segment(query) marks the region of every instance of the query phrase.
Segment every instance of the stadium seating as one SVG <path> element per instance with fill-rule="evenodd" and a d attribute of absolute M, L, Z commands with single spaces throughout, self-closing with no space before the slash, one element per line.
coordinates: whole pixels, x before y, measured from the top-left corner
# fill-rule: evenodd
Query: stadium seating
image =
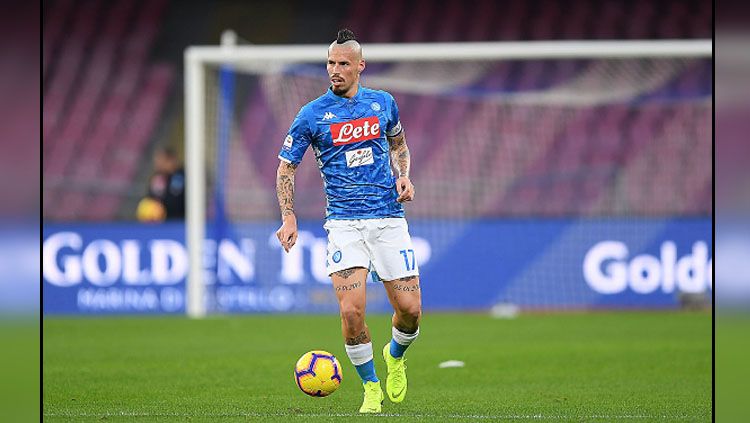
<path fill-rule="evenodd" d="M 505 108 L 484 104 L 473 99 L 494 94 L 542 92 L 559 87 L 599 64 L 585 59 L 495 63 L 473 82 L 446 95 L 432 96 L 396 92 L 415 164 L 413 178 L 422 201 L 410 205 L 411 216 L 436 217 L 550 215 L 704 215 L 710 213 L 711 166 L 683 152 L 694 148 L 710 153 L 711 116 L 702 105 L 711 98 L 712 61 L 693 60 L 657 85 L 628 97 L 628 101 L 591 106 L 574 113 L 563 109 L 515 105 Z M 44 13 L 43 93 L 44 218 L 52 220 L 107 220 L 119 216 L 124 199 L 142 191 L 136 184 L 136 175 L 150 165 L 149 148 L 154 143 L 159 122 L 176 112 L 167 106 L 176 89 L 175 76 L 181 63 L 159 63 L 148 58 L 164 20 L 167 0 L 147 1 L 55 0 Z M 359 0 L 343 13 L 340 25 L 352 27 L 364 42 L 399 42 L 588 39 L 709 38 L 712 33 L 710 3 L 696 0 L 573 0 L 566 2 L 539 0 L 501 2 L 477 0 L 469 8 L 460 0 L 417 1 L 404 3 L 394 0 Z M 273 218 L 277 215 L 273 186 L 278 146 L 289 124 L 269 104 L 268 93 L 258 81 L 247 85 L 237 117 L 242 135 L 242 149 L 231 152 L 230 161 L 246 155 L 251 166 L 229 166 L 230 188 L 262 206 L 239 213 L 246 218 Z M 299 169 L 300 216 L 319 219 L 324 205 L 317 168 L 308 158 Z M 678 145 L 669 142 L 669 131 L 689 124 L 698 132 Z M 493 129 L 496 136 L 475 132 L 476 125 Z M 372 64 L 367 75 L 388 70 Z M 629 76 L 623 73 L 614 75 L 614 83 Z M 667 155 L 687 158 L 683 160 L 662 160 Z M 470 149 L 455 140 L 469 140 Z M 560 127 L 562 116 L 570 119 Z"/>
<path fill-rule="evenodd" d="M 166 3 L 162 0 L 142 2 L 119 0 L 114 2 L 92 1 L 75 2 L 61 0 L 54 3 L 45 20 L 43 149 L 44 165 L 44 217 L 55 220 L 112 219 L 121 200 L 130 190 L 136 168 L 142 163 L 155 123 L 159 119 L 174 79 L 174 65 L 149 63 L 147 58 L 158 31 Z M 100 195 L 116 199 L 103 202 L 97 200 Z"/>
<path fill-rule="evenodd" d="M 360 38 L 372 42 L 412 42 L 570 39 L 640 39 L 663 38 L 710 38 L 712 34 L 712 7 L 710 2 L 695 0 L 573 0 L 561 2 L 554 0 L 533 0 L 498 2 L 487 0 L 477 0 L 468 4 L 459 0 L 421 0 L 405 3 L 396 1 L 360 0 L 351 8 L 343 24 L 356 29 Z M 369 17 L 374 15 L 383 16 L 376 23 Z M 441 7 L 433 7 L 436 2 Z"/>

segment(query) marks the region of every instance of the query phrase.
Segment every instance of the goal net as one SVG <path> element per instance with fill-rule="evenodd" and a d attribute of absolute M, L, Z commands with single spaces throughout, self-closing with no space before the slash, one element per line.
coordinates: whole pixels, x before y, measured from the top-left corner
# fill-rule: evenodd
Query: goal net
<path fill-rule="evenodd" d="M 416 199 L 405 207 L 424 281 L 424 307 L 439 309 L 482 309 L 506 302 L 532 308 L 578 308 L 614 305 L 662 305 L 683 291 L 700 291 L 710 284 L 710 254 L 699 241 L 711 212 L 712 84 L 711 42 L 700 41 L 483 43 L 362 46 L 367 65 L 361 85 L 390 92 L 397 101 L 411 156 Z M 297 249 L 286 255 L 273 243 L 280 216 L 275 191 L 277 155 L 292 120 L 303 105 L 324 93 L 328 86 L 325 64 L 327 46 L 225 46 L 189 48 L 186 54 L 186 157 L 188 209 L 187 239 L 191 259 L 188 286 L 188 313 L 247 311 L 334 311 L 335 297 L 325 282 L 324 194 L 312 148 L 296 171 L 295 208 L 301 231 Z M 371 286 L 373 309 L 388 305 L 377 286 Z M 228 263 L 233 254 L 248 259 Z M 679 266 L 683 255 L 690 263 Z"/>

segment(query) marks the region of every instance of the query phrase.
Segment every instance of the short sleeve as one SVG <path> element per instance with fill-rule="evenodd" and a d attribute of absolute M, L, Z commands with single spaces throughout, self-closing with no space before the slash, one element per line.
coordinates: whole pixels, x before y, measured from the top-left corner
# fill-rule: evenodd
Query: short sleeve
<path fill-rule="evenodd" d="M 306 118 L 302 109 L 295 118 L 285 138 L 279 154 L 279 159 L 297 165 L 300 163 L 305 153 L 311 142 L 312 136 L 311 131 Z"/>
<path fill-rule="evenodd" d="M 392 95 L 388 94 L 387 97 L 387 101 L 389 102 L 388 113 L 388 126 L 386 130 L 386 135 L 389 137 L 393 137 L 398 135 L 402 132 L 402 128 L 400 120 L 398 107 L 395 100 Z"/>

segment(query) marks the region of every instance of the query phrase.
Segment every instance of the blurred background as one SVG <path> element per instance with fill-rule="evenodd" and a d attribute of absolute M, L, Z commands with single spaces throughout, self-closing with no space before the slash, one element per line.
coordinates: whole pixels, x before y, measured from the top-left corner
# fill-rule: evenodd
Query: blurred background
<path fill-rule="evenodd" d="M 363 75 L 363 85 L 389 90 L 396 98 L 408 136 L 419 200 L 406 206 L 418 262 L 430 289 L 424 297 L 427 310 L 486 310 L 507 305 L 533 309 L 648 308 L 705 307 L 710 304 L 712 280 L 712 58 L 707 56 L 615 59 L 598 58 L 371 63 Z M 367 50 L 367 43 L 575 40 L 704 39 L 712 37 L 712 4 L 704 1 L 485 1 L 343 2 L 261 1 L 56 1 L 43 4 L 43 188 L 45 313 L 185 312 L 184 282 L 188 267 L 184 238 L 185 91 L 183 53 L 191 45 L 219 45 L 223 35 L 237 45 L 304 44 L 327 45 L 340 27 L 352 28 Z M 270 238 L 279 222 L 274 180 L 278 151 L 292 119 L 302 105 L 320 95 L 327 88 L 323 48 L 320 64 L 271 62 L 205 66 L 204 97 L 207 233 L 204 263 L 209 309 L 216 312 L 336 311 L 336 303 L 325 274 L 324 197 L 314 158 L 306 158 L 298 171 L 296 201 L 302 229 L 298 249 L 286 256 Z M 370 309 L 384 311 L 390 308 L 382 290 L 373 288 Z"/>
<path fill-rule="evenodd" d="M 341 26 L 351 27 L 364 43 L 399 42 L 711 38 L 711 4 L 704 1 L 476 1 L 469 7 L 457 1 L 362 2 L 232 1 L 58 1 L 44 2 L 43 95 L 44 220 L 48 222 L 134 220 L 136 208 L 154 168 L 151 158 L 158 146 L 169 146 L 181 155 L 183 151 L 183 51 L 190 44 L 218 44 L 223 30 L 232 28 L 243 42 L 257 44 L 327 44 Z M 603 193 L 590 187 L 589 201 L 573 201 L 570 181 L 538 182 L 539 187 L 519 187 L 504 200 L 497 198 L 496 214 L 528 215 L 631 214 L 635 215 L 708 216 L 710 212 L 710 163 L 704 159 L 710 151 L 710 114 L 696 108 L 697 100 L 711 99 L 711 58 L 686 64 L 665 64 L 663 69 L 642 71 L 643 65 L 633 61 L 630 72 L 618 71 L 611 85 L 633 84 L 629 97 L 593 104 L 586 115 L 564 123 L 571 134 L 551 141 L 517 141 L 517 146 L 534 152 L 540 163 L 565 162 L 573 169 L 596 158 L 609 168 L 599 173 L 626 172 L 671 147 L 655 147 L 637 133 L 664 132 L 688 122 L 702 134 L 693 134 L 684 144 L 688 151 L 697 142 L 695 156 L 667 162 L 668 168 L 655 177 L 661 182 L 620 207 L 613 201 L 597 207 L 590 203 Z M 496 93 L 547 92 L 603 64 L 572 60 L 491 64 L 496 68 L 477 70 L 463 89 Z M 463 114 L 473 112 L 465 103 L 471 96 L 436 95 L 423 101 L 408 91 L 396 94 L 406 122 L 410 122 L 417 171 L 431 182 L 427 168 L 442 164 L 421 149 L 422 140 L 430 139 L 433 152 L 448 144 L 449 136 L 431 139 L 466 120 Z M 238 124 L 249 125 L 262 139 L 250 159 L 267 164 L 288 124 L 280 115 L 264 126 L 266 108 L 257 105 L 267 100 L 254 87 L 237 86 L 242 102 L 236 113 L 251 113 L 253 106 L 263 109 L 251 117 L 237 117 Z M 504 162 L 496 163 L 507 185 L 539 169 L 510 169 Z M 245 186 L 252 193 L 256 185 L 273 192 L 266 165 Z M 546 111 L 528 115 L 540 125 L 555 125 L 555 115 Z M 323 199 L 316 190 L 311 197 L 318 201 L 299 201 L 301 205 L 319 213 Z M 492 144 L 493 134 L 477 132 L 484 140 L 463 140 L 463 143 Z M 415 213 L 432 208 L 433 202 L 414 203 Z M 427 116 L 444 126 L 423 135 L 429 128 Z M 547 190 L 556 197 L 550 202 L 525 198 L 547 196 Z M 446 80 L 442 91 L 455 90 L 456 81 Z M 483 154 L 479 149 L 467 153 L 465 161 Z M 617 179 L 617 175 L 598 175 L 592 171 L 588 177 Z M 256 212 L 267 218 L 276 218 L 271 209 Z M 524 125 L 523 110 L 513 122 Z M 697 175 L 684 178 L 683 166 Z M 381 16 L 382 22 L 372 22 L 371 15 Z M 260 15 L 273 17 L 261 20 L 253 18 Z M 446 210 L 447 216 L 462 213 Z M 657 81 L 634 81 L 651 77 Z M 286 93 L 271 93 L 284 99 Z M 455 121 L 440 119 L 450 115 Z"/>
<path fill-rule="evenodd" d="M 0 16 L 0 87 L 0 300 L 0 372 L 4 375 L 0 384 L 0 421 L 39 421 L 38 405 L 40 396 L 40 292 L 41 288 L 40 249 L 40 196 L 41 166 L 39 158 L 41 150 L 40 131 L 41 86 L 40 81 L 41 28 L 39 18 L 41 10 L 40 2 L 9 1 L 3 4 L 3 12 Z"/>
<path fill-rule="evenodd" d="M 410 149 L 417 199 L 406 209 L 424 282 L 425 311 L 482 311 L 504 318 L 526 311 L 711 309 L 717 282 L 716 302 L 726 313 L 727 375 L 740 366 L 746 307 L 750 299 L 750 231 L 748 227 L 747 116 L 747 16 L 735 3 L 718 5 L 716 69 L 712 58 L 564 59 L 371 63 L 363 75 L 363 85 L 389 90 L 398 102 Z M 4 140 L 25 139 L 27 129 L 21 122 L 41 107 L 41 149 L 33 142 L 3 143 L 1 188 L 5 221 L 0 306 L 10 317 L 42 311 L 46 319 L 62 315 L 185 314 L 188 253 L 185 244 L 185 116 L 184 51 L 190 45 L 219 45 L 225 31 L 231 28 L 239 45 L 329 44 L 342 26 L 351 28 L 363 44 L 380 43 L 486 41 L 711 39 L 714 27 L 713 3 L 701 0 L 491 0 L 341 1 L 49 0 L 36 9 L 28 4 L 5 16 L 8 32 L 24 15 L 31 25 L 20 25 L 2 42 L 6 57 L 22 58 L 3 65 Z M 284 255 L 272 239 L 279 222 L 274 186 L 278 150 L 297 109 L 326 90 L 323 48 L 320 64 L 252 63 L 205 67 L 207 234 L 204 265 L 210 313 L 336 313 L 336 303 L 325 274 L 324 195 L 312 153 L 306 156 L 297 176 L 297 206 L 301 235 L 294 254 Z M 40 229 L 24 222 L 42 213 L 42 301 L 39 305 L 38 253 L 32 252 Z M 381 288 L 368 285 L 368 311 L 387 312 L 390 308 Z M 35 88 L 36 69 L 40 69 L 41 95 L 26 95 L 21 87 Z M 41 29 L 41 67 L 34 51 L 37 24 Z M 722 259 L 713 274 L 714 249 L 722 251 Z M 42 195 L 30 194 L 42 174 Z M 714 194 L 716 198 L 716 245 L 713 241 Z"/>
<path fill-rule="evenodd" d="M 750 39 L 750 7 L 744 2 L 717 2 L 715 12 L 715 67 L 716 71 L 715 88 L 715 243 L 717 254 L 720 258 L 715 267 L 717 286 L 715 298 L 714 334 L 715 338 L 715 383 L 717 420 L 740 420 L 750 413 L 750 407 L 744 400 L 742 392 L 750 375 L 750 367 L 746 358 L 750 345 L 750 339 L 747 335 L 750 325 L 750 302 L 747 294 L 750 289 L 750 192 L 750 173 L 746 165 L 750 150 L 747 134 L 750 111 L 749 88 L 750 52 L 746 47 Z"/>

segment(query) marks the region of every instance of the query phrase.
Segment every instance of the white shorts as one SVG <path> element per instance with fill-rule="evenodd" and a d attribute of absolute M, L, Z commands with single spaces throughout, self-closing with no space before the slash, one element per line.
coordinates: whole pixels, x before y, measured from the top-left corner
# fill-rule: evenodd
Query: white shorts
<path fill-rule="evenodd" d="M 379 218 L 381 219 L 327 220 L 324 226 L 328 236 L 327 259 L 326 263 L 328 275 L 346 269 L 354 267 L 362 267 L 370 270 L 374 280 L 390 281 L 411 276 L 418 276 L 419 272 L 411 239 L 408 230 L 408 225 L 405 218 Z"/>

